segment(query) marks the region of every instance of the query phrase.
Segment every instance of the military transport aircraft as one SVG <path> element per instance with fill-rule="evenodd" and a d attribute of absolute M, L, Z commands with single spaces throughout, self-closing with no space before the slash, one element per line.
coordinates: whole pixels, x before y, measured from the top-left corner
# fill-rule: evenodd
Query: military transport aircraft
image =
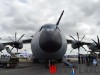
<path fill-rule="evenodd" d="M 67 44 L 72 44 L 72 48 L 75 49 L 79 48 L 78 49 L 78 51 L 80 51 L 80 47 L 84 48 L 86 50 L 83 46 L 84 45 L 86 45 L 91 49 L 97 48 L 100 49 L 100 42 L 97 43 L 97 42 L 93 40 L 95 44 L 92 43 L 82 42 L 82 40 L 85 36 L 85 34 L 81 40 L 79 40 L 79 34 L 77 33 L 78 40 L 74 39 L 75 38 L 71 36 L 69 36 L 75 40 L 70 40 L 66 39 L 59 27 L 58 28 L 61 19 L 64 12 L 63 10 L 56 24 L 46 24 L 40 27 L 33 37 L 31 38 L 33 39 L 28 39 L 20 41 L 21 39 L 24 35 L 24 34 L 18 39 L 20 40 L 16 40 L 16 37 L 17 33 L 15 33 L 15 40 L 13 40 L 9 37 L 12 41 L 13 42 L 1 43 L 0 44 L 0 51 L 1 51 L 7 46 L 5 45 L 9 45 L 12 46 L 12 49 L 7 48 L 9 47 L 5 48 L 9 51 L 9 54 L 13 49 L 14 48 L 16 48 L 18 53 L 18 49 L 21 49 L 23 48 L 23 44 L 27 43 L 31 43 L 31 47 L 32 51 L 34 53 L 35 59 L 33 60 L 45 60 L 49 61 L 54 60 L 62 60 L 63 57 L 66 52 L 67 46 Z M 98 39 L 99 41 L 99 38 Z"/>

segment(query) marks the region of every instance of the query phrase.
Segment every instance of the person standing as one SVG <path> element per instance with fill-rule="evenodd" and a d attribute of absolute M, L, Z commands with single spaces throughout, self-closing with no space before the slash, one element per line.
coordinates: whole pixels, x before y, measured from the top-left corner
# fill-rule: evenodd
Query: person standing
<path fill-rule="evenodd" d="M 86 65 L 89 66 L 89 56 L 87 54 L 85 58 L 86 60 Z"/>
<path fill-rule="evenodd" d="M 93 57 L 93 65 L 94 63 L 97 67 L 97 58 L 95 54 Z"/>
<path fill-rule="evenodd" d="M 78 64 L 80 64 L 80 60 L 81 58 L 79 53 L 78 58 Z"/>

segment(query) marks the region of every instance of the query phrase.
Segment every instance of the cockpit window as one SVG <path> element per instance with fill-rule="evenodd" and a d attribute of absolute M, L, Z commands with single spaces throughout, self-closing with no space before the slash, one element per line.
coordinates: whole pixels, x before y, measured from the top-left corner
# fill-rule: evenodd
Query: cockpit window
<path fill-rule="evenodd" d="M 45 25 L 41 28 L 46 29 L 55 29 L 56 27 L 56 25 Z"/>
<path fill-rule="evenodd" d="M 51 24 L 48 24 L 44 25 L 40 28 L 39 33 L 43 28 L 43 30 L 47 29 L 48 30 L 53 30 L 58 29 L 59 31 L 61 30 L 57 27 L 56 26 L 56 25 Z"/>

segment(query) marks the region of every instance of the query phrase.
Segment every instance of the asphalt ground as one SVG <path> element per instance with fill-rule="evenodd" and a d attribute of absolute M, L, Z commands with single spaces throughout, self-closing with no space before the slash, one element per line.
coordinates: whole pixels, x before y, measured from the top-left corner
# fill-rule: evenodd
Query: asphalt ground
<path fill-rule="evenodd" d="M 0 68 L 0 75 L 71 75 L 72 69 L 72 68 L 67 66 L 62 63 L 60 63 L 54 64 L 57 66 L 57 70 L 55 74 L 51 74 L 49 69 L 48 69 L 44 66 L 46 65 L 42 63 L 38 63 L 26 62 L 21 62 L 21 64 L 20 62 L 16 68 L 9 68 L 3 69 L 5 68 Z M 76 75 L 100 75 L 100 60 L 98 60 L 98 66 L 94 65 L 90 65 L 89 67 L 85 64 L 78 64 L 77 60 L 75 59 L 74 61 L 72 58 L 71 63 L 72 63 L 77 67 L 74 68 L 75 74 Z"/>

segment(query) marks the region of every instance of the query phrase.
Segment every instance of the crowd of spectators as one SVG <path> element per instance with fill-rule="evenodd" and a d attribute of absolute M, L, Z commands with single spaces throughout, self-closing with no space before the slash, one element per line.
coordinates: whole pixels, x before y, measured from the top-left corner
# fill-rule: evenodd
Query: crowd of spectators
<path fill-rule="evenodd" d="M 94 64 L 94 62 L 96 66 L 97 64 L 97 55 L 93 54 L 85 55 L 79 54 L 78 57 L 78 63 L 81 64 L 85 64 L 89 66 L 90 65 Z"/>

